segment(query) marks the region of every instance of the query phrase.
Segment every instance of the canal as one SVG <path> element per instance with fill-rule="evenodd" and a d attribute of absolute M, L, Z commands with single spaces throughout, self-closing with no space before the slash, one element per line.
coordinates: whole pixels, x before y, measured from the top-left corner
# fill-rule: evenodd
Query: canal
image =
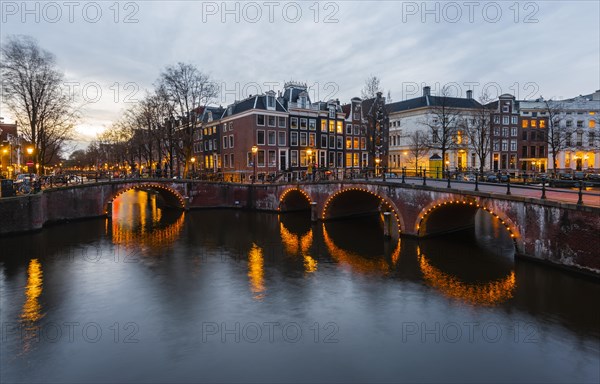
<path fill-rule="evenodd" d="M 385 240 L 378 215 L 313 224 L 307 211 L 282 215 L 225 210 L 179 212 L 162 208 L 156 194 L 131 190 L 114 202 L 112 219 L 96 219 L 51 226 L 38 233 L 0 238 L 0 319 L 1 323 L 0 382 L 44 382 L 408 382 L 600 382 L 600 283 L 529 261 L 514 260 L 514 249 L 505 229 L 486 214 L 477 214 L 475 229 L 427 239 Z"/>

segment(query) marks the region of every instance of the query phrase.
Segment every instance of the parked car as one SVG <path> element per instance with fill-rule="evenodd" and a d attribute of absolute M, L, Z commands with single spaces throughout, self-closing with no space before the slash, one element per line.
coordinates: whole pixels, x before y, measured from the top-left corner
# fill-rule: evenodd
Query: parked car
<path fill-rule="evenodd" d="M 502 182 L 508 182 L 510 178 L 511 177 L 507 174 L 501 174 L 499 177 L 499 181 Z"/>
<path fill-rule="evenodd" d="M 575 172 L 573 175 L 573 179 L 576 180 L 585 180 L 587 178 L 585 173 L 583 172 Z"/>
<path fill-rule="evenodd" d="M 498 179 L 496 175 L 494 174 L 489 174 L 485 176 L 484 180 L 487 182 L 498 182 Z"/>
<path fill-rule="evenodd" d="M 564 172 L 560 172 L 558 175 L 558 178 L 561 180 L 572 180 L 573 178 L 573 174 Z"/>
<path fill-rule="evenodd" d="M 463 180 L 466 181 L 471 182 L 475 182 L 476 178 L 476 176 L 472 174 L 465 174 L 467 175 L 463 175 Z"/>

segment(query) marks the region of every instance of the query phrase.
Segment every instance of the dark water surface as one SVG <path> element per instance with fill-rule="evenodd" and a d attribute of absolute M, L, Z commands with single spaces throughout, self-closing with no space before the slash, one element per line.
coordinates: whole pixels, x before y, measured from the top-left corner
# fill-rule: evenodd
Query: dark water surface
<path fill-rule="evenodd" d="M 113 220 L 101 219 L 52 226 L 39 233 L 0 239 L 1 382 L 382 382 L 600 382 L 600 283 L 525 261 L 514 262 L 511 241 L 489 215 L 477 215 L 477 230 L 424 240 L 385 241 L 377 216 L 313 224 L 306 213 L 280 215 L 226 210 L 179 212 L 160 209 L 153 194 L 131 191 L 115 202 Z"/>

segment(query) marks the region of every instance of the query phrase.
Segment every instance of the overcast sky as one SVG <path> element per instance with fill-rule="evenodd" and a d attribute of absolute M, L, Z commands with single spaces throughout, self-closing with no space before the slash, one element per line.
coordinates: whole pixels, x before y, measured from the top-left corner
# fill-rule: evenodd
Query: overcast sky
<path fill-rule="evenodd" d="M 491 94 L 512 93 L 520 99 L 540 97 L 563 98 L 590 93 L 600 88 L 600 10 L 598 1 L 505 1 L 489 2 L 313 1 L 251 2 L 153 1 L 40 2 L 2 1 L 1 40 L 12 33 L 34 36 L 42 47 L 55 54 L 59 65 L 80 101 L 87 101 L 79 131 L 91 136 L 109 126 L 131 102 L 141 99 L 157 78 L 162 68 L 180 61 L 192 63 L 222 84 L 221 98 L 215 103 L 223 105 L 273 87 L 280 90 L 288 80 L 304 82 L 310 87 L 312 101 L 338 98 L 344 104 L 359 93 L 370 73 L 380 77 L 385 91 L 390 90 L 393 102 L 419 96 L 423 85 L 431 85 L 433 94 L 444 84 L 453 84 L 455 90 L 463 95 L 471 87 L 476 95 L 485 87 Z M 0 114 L 10 121 L 10 113 L 3 107 Z"/>

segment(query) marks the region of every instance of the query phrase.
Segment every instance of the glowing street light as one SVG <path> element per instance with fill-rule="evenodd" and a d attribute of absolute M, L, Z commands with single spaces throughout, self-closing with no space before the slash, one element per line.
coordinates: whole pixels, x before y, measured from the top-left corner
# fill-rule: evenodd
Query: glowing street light
<path fill-rule="evenodd" d="M 255 183 L 256 177 L 257 176 L 256 173 L 257 173 L 256 168 L 257 164 L 256 166 L 258 148 L 255 144 L 251 149 L 253 156 L 253 176 L 252 183 Z"/>

